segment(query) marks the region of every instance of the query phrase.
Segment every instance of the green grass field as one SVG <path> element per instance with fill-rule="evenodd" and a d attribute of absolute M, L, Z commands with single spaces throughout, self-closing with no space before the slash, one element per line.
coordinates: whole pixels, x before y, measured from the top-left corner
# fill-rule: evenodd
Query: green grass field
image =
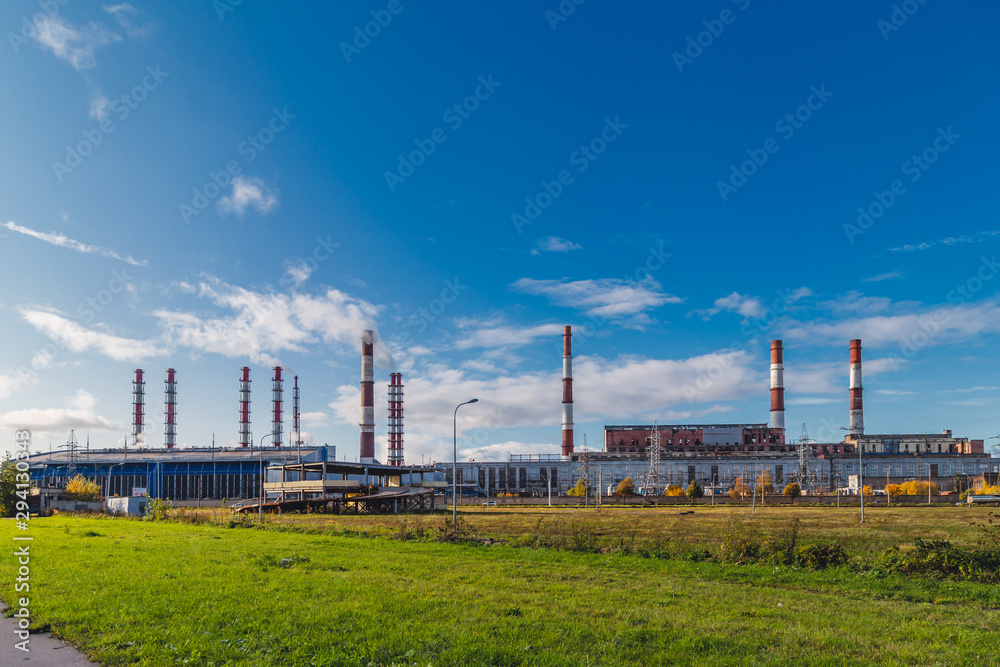
<path fill-rule="evenodd" d="M 35 624 L 51 629 L 103 664 L 294 665 L 664 665 L 994 665 L 1000 648 L 1000 589 L 992 585 L 837 568 L 821 571 L 623 555 L 617 545 L 646 540 L 675 545 L 677 552 L 715 545 L 733 509 L 698 508 L 692 516 L 679 514 L 687 509 L 608 508 L 600 513 L 543 509 L 464 511 L 465 526 L 480 542 L 447 543 L 429 539 L 443 527 L 444 516 L 373 517 L 285 516 L 271 519 L 266 529 L 60 516 L 32 520 L 32 610 Z M 755 517 L 764 531 L 799 517 L 804 542 L 835 536 L 860 560 L 888 546 L 923 536 L 972 545 L 978 534 L 970 519 L 984 519 L 986 512 L 946 508 L 878 508 L 863 527 L 856 524 L 857 510 L 828 511 L 824 508 L 766 508 Z M 510 545 L 532 543 L 532 535 L 579 537 L 595 533 L 592 552 Z M 7 603 L 13 598 L 14 559 L 6 558 L 0 570 L 0 589 Z M 0 529 L 9 541 L 16 530 L 9 520 Z"/>

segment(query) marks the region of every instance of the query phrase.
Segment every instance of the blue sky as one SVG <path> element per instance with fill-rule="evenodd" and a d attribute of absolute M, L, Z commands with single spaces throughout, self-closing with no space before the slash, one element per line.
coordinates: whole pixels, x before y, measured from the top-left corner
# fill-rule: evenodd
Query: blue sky
<path fill-rule="evenodd" d="M 162 444 L 162 383 L 167 367 L 177 368 L 181 444 L 235 443 L 239 367 L 252 366 L 255 439 L 269 432 L 267 380 L 275 363 L 300 376 L 307 437 L 352 460 L 358 453 L 360 333 L 377 330 L 376 409 L 379 457 L 385 457 L 385 387 L 390 371 L 404 373 L 407 461 L 450 457 L 451 411 L 462 400 L 481 399 L 461 412 L 463 459 L 559 451 L 561 327 L 575 326 L 577 442 L 599 447 L 604 423 L 767 421 L 769 339 L 784 338 L 788 432 L 796 438 L 803 422 L 819 440 L 839 439 L 847 420 L 848 341 L 863 338 L 868 432 L 953 431 L 981 439 L 998 433 L 1000 313 L 996 205 L 1000 47 L 991 31 L 1000 9 L 975 2 L 772 4 L 749 0 L 685 3 L 537 2 L 489 5 L 414 1 L 299 3 L 294 9 L 233 1 L 117 4 L 9 1 L 0 10 L 0 76 L 5 94 L 0 167 L 0 434 L 10 450 L 15 429 L 31 428 L 36 450 L 64 443 L 71 427 L 95 446 L 115 446 L 128 434 L 132 369 L 147 371 L 149 444 Z"/>

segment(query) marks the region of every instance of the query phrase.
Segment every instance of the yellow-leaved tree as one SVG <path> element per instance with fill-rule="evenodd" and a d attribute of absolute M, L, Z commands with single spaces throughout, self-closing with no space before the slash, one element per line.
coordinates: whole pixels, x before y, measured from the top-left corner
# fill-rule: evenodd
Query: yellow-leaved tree
<path fill-rule="evenodd" d="M 675 497 L 684 496 L 685 494 L 683 488 L 679 485 L 675 484 L 671 484 L 667 486 L 665 496 Z"/>
<path fill-rule="evenodd" d="M 100 500 L 102 496 L 100 487 L 97 483 L 84 478 L 82 474 L 78 474 L 70 480 L 67 484 L 64 495 L 70 499 L 84 501 L 96 501 Z"/>
<path fill-rule="evenodd" d="M 743 480 L 742 476 L 735 478 L 734 485 L 728 494 L 733 498 L 745 498 L 751 494 L 751 489 Z"/>

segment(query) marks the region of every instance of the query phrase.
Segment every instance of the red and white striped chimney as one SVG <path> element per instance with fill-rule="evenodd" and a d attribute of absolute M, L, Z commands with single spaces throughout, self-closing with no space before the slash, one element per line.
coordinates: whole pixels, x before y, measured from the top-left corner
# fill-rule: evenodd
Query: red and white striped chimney
<path fill-rule="evenodd" d="M 571 326 L 564 326 L 564 335 L 563 374 L 562 443 L 562 458 L 568 460 L 573 453 L 574 449 L 573 415 L 572 358 Z"/>
<path fill-rule="evenodd" d="M 770 428 L 785 430 L 784 395 L 783 372 L 783 349 L 781 340 L 772 340 L 771 345 L 770 388 L 771 395 Z"/>
<path fill-rule="evenodd" d="M 240 415 L 239 430 L 240 446 L 246 448 L 252 446 L 250 419 L 251 383 L 249 367 L 242 367 L 241 371 L 240 390 Z"/>
<path fill-rule="evenodd" d="M 360 439 L 360 463 L 373 463 L 375 459 L 374 428 L 374 388 L 373 365 L 373 330 L 364 330 L 362 340 L 362 374 L 361 389 L 362 417 Z"/>
<path fill-rule="evenodd" d="M 176 444 L 176 382 L 175 369 L 171 368 L 167 370 L 167 378 L 165 382 L 165 422 L 164 426 L 165 432 L 165 447 L 172 450 Z"/>
<path fill-rule="evenodd" d="M 272 446 L 277 447 L 282 447 L 282 433 L 283 429 L 282 418 L 283 392 L 283 387 L 282 370 L 280 366 L 275 366 L 272 389 L 273 407 L 272 430 Z"/>
<path fill-rule="evenodd" d="M 850 418 L 849 431 L 852 435 L 863 436 L 864 432 L 863 407 L 862 392 L 862 357 L 861 352 L 862 348 L 860 339 L 853 339 L 850 343 L 851 356 L 850 375 Z"/>
<path fill-rule="evenodd" d="M 403 449 L 403 386 L 400 373 L 391 373 L 388 389 L 388 453 L 387 462 L 389 466 L 400 467 L 404 464 Z"/>
<path fill-rule="evenodd" d="M 136 369 L 133 384 L 133 442 L 135 447 L 141 447 L 144 443 L 144 390 L 143 369 Z"/>

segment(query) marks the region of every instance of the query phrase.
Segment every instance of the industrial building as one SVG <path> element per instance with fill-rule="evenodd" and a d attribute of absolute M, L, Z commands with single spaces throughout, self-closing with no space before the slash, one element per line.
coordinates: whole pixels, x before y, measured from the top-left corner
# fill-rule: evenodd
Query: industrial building
<path fill-rule="evenodd" d="M 776 485 L 798 481 L 807 492 L 822 493 L 843 487 L 860 473 L 874 485 L 927 476 L 945 490 L 955 487 L 955 479 L 1000 472 L 1000 463 L 985 453 L 983 441 L 953 436 L 949 429 L 936 434 L 866 434 L 864 430 L 861 340 L 850 341 L 850 427 L 842 442 L 788 441 L 785 430 L 783 345 L 779 339 L 771 342 L 769 423 L 605 425 L 602 451 L 577 451 L 574 443 L 572 345 L 572 328 L 566 325 L 563 333 L 561 454 L 512 455 L 506 461 L 457 463 L 457 483 L 462 493 L 492 496 L 503 493 L 536 495 L 565 493 L 582 477 L 606 492 L 628 476 L 647 494 L 660 494 L 670 484 L 686 485 L 693 480 L 718 493 L 730 487 L 738 477 L 748 482 L 767 472 Z M 283 424 L 283 373 L 277 366 L 271 379 L 271 429 L 256 446 L 251 431 L 251 370 L 244 366 L 239 377 L 238 448 L 180 448 L 176 446 L 178 379 L 175 369 L 167 369 L 164 394 L 165 415 L 163 448 L 151 447 L 144 428 L 145 374 L 136 369 L 132 389 L 132 448 L 84 450 L 72 439 L 62 451 L 36 454 L 29 459 L 32 478 L 46 493 L 56 493 L 76 473 L 96 481 L 110 496 L 142 493 L 178 501 L 272 498 L 342 507 L 346 492 L 402 487 L 426 489 L 453 483 L 453 461 L 441 461 L 427 468 L 404 465 L 402 375 L 392 372 L 388 386 L 387 447 L 385 464 L 376 460 L 374 398 L 374 335 L 366 330 L 361 337 L 361 394 L 359 463 L 336 462 L 336 448 L 305 446 L 299 434 L 299 377 L 294 377 L 292 428 L 286 439 Z"/>
<path fill-rule="evenodd" d="M 845 486 L 860 473 L 876 488 L 915 477 L 932 479 L 943 491 L 955 488 L 955 480 L 1000 470 L 1000 463 L 984 452 L 984 441 L 952 436 L 950 429 L 937 434 L 864 434 L 861 340 L 850 341 L 850 426 L 843 442 L 787 441 L 785 432 L 783 343 L 779 340 L 771 341 L 770 392 L 770 421 L 766 424 L 659 424 L 605 425 L 602 452 L 574 452 L 572 427 L 572 364 L 571 327 L 565 327 L 563 365 L 563 443 L 561 455 L 511 455 L 506 462 L 459 462 L 456 470 L 461 493 L 493 496 L 501 492 L 537 495 L 566 493 L 581 477 L 587 479 L 591 489 L 599 487 L 606 493 L 628 476 L 648 494 L 662 493 L 668 484 L 687 485 L 691 480 L 716 491 L 731 488 L 738 476 L 748 483 L 766 472 L 776 485 L 797 481 L 807 493 L 828 493 Z M 452 463 L 439 462 L 449 483 L 453 481 Z"/>
<path fill-rule="evenodd" d="M 365 331 L 362 340 L 362 409 L 360 463 L 336 462 L 336 447 L 305 445 L 300 434 L 300 392 L 298 375 L 294 377 L 291 431 L 286 439 L 284 431 L 284 380 L 282 367 L 274 367 L 271 382 L 271 428 L 256 446 L 251 430 L 251 384 L 250 367 L 242 367 L 239 378 L 237 431 L 239 447 L 177 447 L 177 424 L 178 374 L 174 368 L 167 369 L 164 392 L 164 447 L 153 447 L 145 429 L 146 373 L 136 368 L 132 385 L 132 423 L 131 446 L 96 450 L 78 443 L 72 431 L 67 444 L 56 451 L 37 453 L 28 458 L 30 476 L 44 498 L 59 495 L 72 477 L 79 475 L 98 484 L 107 497 L 142 494 L 183 502 L 253 500 L 263 496 L 283 500 L 315 500 L 317 495 L 327 495 L 326 489 L 336 487 L 341 502 L 345 492 L 356 493 L 363 487 L 374 494 L 385 493 L 379 489 L 397 488 L 393 508 L 430 507 L 425 491 L 443 476 L 427 466 L 408 466 L 404 464 L 402 374 L 392 373 L 388 389 L 389 400 L 387 464 L 375 460 L 374 416 L 373 331 Z M 373 497 L 367 506 L 379 508 L 379 500 Z M 414 493 L 399 493 L 398 489 L 415 488 Z"/>

